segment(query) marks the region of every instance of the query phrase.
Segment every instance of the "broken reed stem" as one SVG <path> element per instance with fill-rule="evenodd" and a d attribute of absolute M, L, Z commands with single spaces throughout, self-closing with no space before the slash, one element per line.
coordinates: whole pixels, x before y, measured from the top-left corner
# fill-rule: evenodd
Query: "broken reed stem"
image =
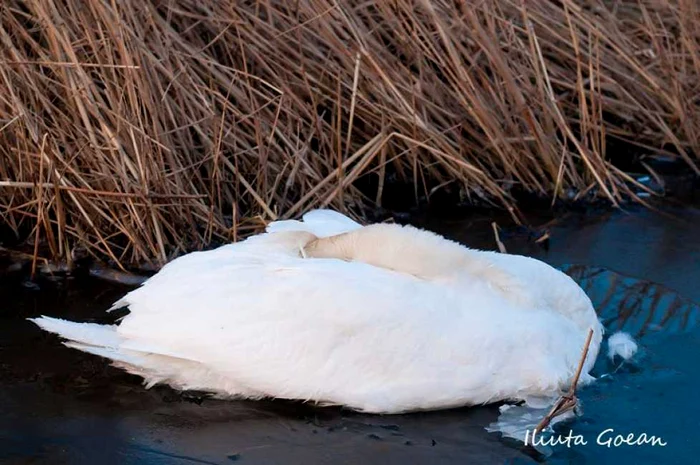
<path fill-rule="evenodd" d="M 592 328 L 589 330 L 578 367 L 569 390 L 569 394 L 571 395 L 575 394 L 576 388 L 586 359 L 588 354 L 590 345 L 592 338 L 594 332 Z"/>
<path fill-rule="evenodd" d="M 590 345 L 594 331 L 590 328 L 587 337 L 578 366 L 570 387 L 567 393 L 559 398 L 547 415 L 544 417 L 536 427 L 533 434 L 537 434 L 549 425 L 554 418 L 572 409 L 576 408 L 578 401 L 576 394 L 576 390 L 579 379 L 588 354 Z"/>
<path fill-rule="evenodd" d="M 397 185 L 413 184 L 414 199 L 445 188 L 463 194 L 464 200 L 504 207 L 518 220 L 513 191 L 520 190 L 557 200 L 606 198 L 612 205 L 651 191 L 611 164 L 610 154 L 621 157 L 620 143 L 631 144 L 647 157 L 670 156 L 686 162 L 689 171 L 699 172 L 700 137 L 700 6 L 695 2 L 587 2 L 525 2 L 517 0 L 390 2 L 299 0 L 291 13 L 288 1 L 196 0 L 102 2 L 6 0 L 0 8 L 0 217 L 19 238 L 38 235 L 39 248 L 49 243 L 54 259 L 67 260 L 76 245 L 120 268 L 163 262 L 182 253 L 248 235 L 273 218 L 288 218 L 322 205 L 356 214 L 387 197 Z M 49 134 L 47 177 L 37 198 L 43 134 Z"/>
<path fill-rule="evenodd" d="M 60 185 L 52 183 L 43 183 L 43 187 L 50 189 L 57 189 L 63 191 L 69 191 L 91 196 L 102 197 L 128 198 L 147 199 L 204 199 L 208 196 L 199 194 L 166 194 L 148 193 L 110 192 L 91 189 Z M 0 181 L 0 188 L 4 187 L 20 189 L 35 189 L 38 185 L 33 182 L 6 181 Z"/>
<path fill-rule="evenodd" d="M 37 207 L 34 242 L 34 247 L 30 277 L 33 281 L 34 277 L 35 279 L 37 260 L 39 252 L 39 247 L 41 228 L 44 223 L 43 179 L 44 177 L 44 152 L 46 145 L 46 140 L 49 134 L 44 134 L 42 141 L 40 153 L 38 181 L 36 187 L 36 195 Z"/>
<path fill-rule="evenodd" d="M 51 62 L 31 61 L 6 61 L 0 62 L 0 66 L 5 65 L 9 66 L 24 65 L 34 65 L 52 67 L 73 67 L 90 68 L 135 69 L 139 69 L 139 66 L 127 65 L 112 65 L 89 63 L 56 62 L 56 61 Z"/>
<path fill-rule="evenodd" d="M 495 242 L 496 242 L 499 252 L 505 254 L 507 253 L 507 250 L 503 242 L 501 241 L 499 233 L 499 229 L 500 229 L 496 222 L 492 222 L 491 225 L 493 230 Z"/>

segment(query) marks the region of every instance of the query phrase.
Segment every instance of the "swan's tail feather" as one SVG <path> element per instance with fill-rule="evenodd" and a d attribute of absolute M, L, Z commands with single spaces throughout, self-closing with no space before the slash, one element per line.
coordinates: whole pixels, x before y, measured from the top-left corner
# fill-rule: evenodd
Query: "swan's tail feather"
<path fill-rule="evenodd" d="M 53 333 L 66 340 L 64 346 L 109 359 L 119 366 L 134 374 L 146 376 L 148 371 L 141 368 L 141 356 L 137 353 L 129 353 L 122 351 L 120 347 L 125 340 L 118 334 L 114 325 L 103 325 L 92 323 L 78 323 L 51 317 L 41 316 L 43 317 L 29 319 L 45 331 Z"/>
<path fill-rule="evenodd" d="M 131 374 L 143 377 L 148 389 L 163 379 L 154 370 L 144 366 L 143 354 L 133 353 L 127 353 L 121 350 L 108 347 L 101 347 L 70 341 L 63 343 L 67 347 L 75 349 L 110 360 L 113 365 L 126 371 Z"/>
<path fill-rule="evenodd" d="M 101 325 L 93 323 L 78 323 L 55 318 L 42 316 L 43 317 L 28 319 L 43 329 L 49 332 L 54 333 L 66 340 L 66 346 L 125 363 L 139 363 L 144 356 L 158 356 L 190 362 L 197 362 L 189 357 L 163 348 L 155 344 L 127 339 L 118 334 L 116 325 Z"/>
<path fill-rule="evenodd" d="M 65 339 L 65 346 L 108 359 L 116 366 L 125 370 L 130 373 L 143 377 L 148 387 L 160 382 L 166 382 L 184 369 L 197 365 L 197 362 L 155 352 L 150 352 L 147 347 L 141 347 L 126 340 L 117 333 L 116 326 L 112 325 L 102 325 L 91 323 L 77 323 L 55 318 L 43 317 L 28 319 L 43 329 Z"/>
<path fill-rule="evenodd" d="M 123 341 L 122 337 L 118 334 L 114 325 L 103 325 L 92 323 L 77 323 L 50 317 L 43 316 L 38 318 L 30 318 L 29 320 L 33 322 L 46 331 L 54 333 L 67 340 L 89 346 L 117 349 Z"/>
<path fill-rule="evenodd" d="M 333 236 L 355 230 L 363 226 L 346 216 L 334 211 L 325 209 L 320 209 L 309 212 L 303 216 L 303 221 L 293 220 L 286 220 L 276 221 L 269 224 L 266 229 L 270 233 L 286 231 L 303 231 L 308 232 L 320 238 Z"/>
<path fill-rule="evenodd" d="M 100 347 L 71 341 L 67 341 L 63 343 L 67 347 L 75 349 L 105 358 L 109 359 L 121 365 L 125 365 L 136 366 L 140 361 L 138 356 L 134 354 L 127 354 L 118 349 L 107 347 Z"/>

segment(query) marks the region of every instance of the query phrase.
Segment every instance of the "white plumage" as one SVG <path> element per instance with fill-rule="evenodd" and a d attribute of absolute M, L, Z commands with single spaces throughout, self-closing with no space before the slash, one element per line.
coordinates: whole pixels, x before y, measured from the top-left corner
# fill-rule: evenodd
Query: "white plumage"
<path fill-rule="evenodd" d="M 39 326 L 68 340 L 68 346 L 111 359 L 117 365 L 144 378 L 147 384 L 166 383 L 176 388 L 210 391 L 222 397 L 295 399 L 342 405 L 367 412 L 394 413 L 556 395 L 573 378 L 589 328 L 595 330 L 584 373 L 589 371 L 597 355 L 603 330 L 588 297 L 568 276 L 539 261 L 526 257 L 471 250 L 428 232 L 409 227 L 384 224 L 363 227 L 339 213 L 320 209 L 304 216 L 304 221 L 282 221 L 269 224 L 268 232 L 212 251 L 190 253 L 171 262 L 141 287 L 127 294 L 114 307 L 129 306 L 130 313 L 116 326 L 69 322 L 47 317 L 33 319 Z"/>
<path fill-rule="evenodd" d="M 624 360 L 629 360 L 637 352 L 638 348 L 637 344 L 629 334 L 624 332 L 616 332 L 608 338 L 608 357 L 612 360 L 617 356 L 621 357 Z"/>

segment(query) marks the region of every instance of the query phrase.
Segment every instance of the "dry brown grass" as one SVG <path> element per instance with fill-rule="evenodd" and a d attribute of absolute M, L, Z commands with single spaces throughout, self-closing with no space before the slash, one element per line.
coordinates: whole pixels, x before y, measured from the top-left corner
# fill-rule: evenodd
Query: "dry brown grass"
<path fill-rule="evenodd" d="M 69 249 L 80 244 L 96 256 L 124 266 L 165 263 L 171 256 L 220 240 L 237 238 L 273 218 L 296 215 L 310 208 L 328 205 L 356 210 L 381 201 L 387 173 L 415 184 L 417 192 L 457 181 L 466 195 L 487 198 L 510 207 L 512 186 L 556 198 L 573 191 L 581 195 L 594 191 L 615 203 L 643 187 L 610 163 L 606 145 L 615 140 L 638 146 L 640 153 L 680 156 L 697 173 L 700 136 L 700 7 L 696 0 L 564 1 L 487 0 L 483 1 L 399 0 L 371 2 L 319 0 L 278 1 L 194 0 L 5 0 L 0 7 L 0 215 L 14 230 L 27 232 L 55 258 L 70 260 Z M 362 176 L 373 176 L 377 192 L 361 192 L 353 183 Z"/>

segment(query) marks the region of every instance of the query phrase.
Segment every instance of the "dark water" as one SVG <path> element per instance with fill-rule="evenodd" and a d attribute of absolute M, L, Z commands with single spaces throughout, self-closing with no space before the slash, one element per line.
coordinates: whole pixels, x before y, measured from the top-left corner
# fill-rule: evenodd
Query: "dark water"
<path fill-rule="evenodd" d="M 673 212 L 675 219 L 645 211 L 566 216 L 533 231 L 505 227 L 500 236 L 510 252 L 533 255 L 565 270 L 588 291 L 609 331 L 628 330 L 641 345 L 634 362 L 618 368 L 601 355 L 595 372 L 608 375 L 580 392 L 584 415 L 572 422 L 557 425 L 557 433 L 580 435 L 589 443 L 585 446 L 557 446 L 541 452 L 484 430 L 499 417 L 495 406 L 396 416 L 360 415 L 338 409 L 322 409 L 291 402 L 227 402 L 204 399 L 196 394 L 181 395 L 165 387 L 143 390 L 138 379 L 110 367 L 99 359 L 61 346 L 56 338 L 42 333 L 23 318 L 44 314 L 84 321 L 111 322 L 102 311 L 128 289 L 93 280 L 74 280 L 40 283 L 41 291 L 25 285 L 17 275 L 0 274 L 0 462 L 24 464 L 220 464 L 235 463 L 292 464 L 323 463 L 334 464 L 481 463 L 694 463 L 700 454 L 700 443 L 695 439 L 700 428 L 700 409 L 694 396 L 700 381 L 698 358 L 700 351 L 699 309 L 693 302 L 700 302 L 700 212 L 688 209 Z M 426 223 L 429 227 L 474 247 L 495 248 L 489 219 L 483 217 Z M 656 435 L 668 445 L 609 448 L 595 444 L 598 434 L 611 427 L 616 433 Z M 547 249 L 533 241 L 546 230 L 551 234 Z M 532 217 L 533 224 L 543 224 L 551 219 Z"/>

